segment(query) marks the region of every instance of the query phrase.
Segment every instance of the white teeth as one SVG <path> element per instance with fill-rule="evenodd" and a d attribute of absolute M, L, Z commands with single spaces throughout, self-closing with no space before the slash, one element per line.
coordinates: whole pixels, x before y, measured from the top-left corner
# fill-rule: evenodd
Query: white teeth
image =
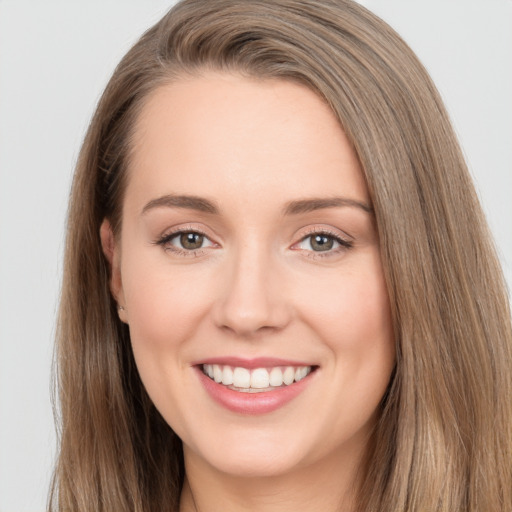
<path fill-rule="evenodd" d="M 263 368 L 259 368 L 252 371 L 251 376 L 251 388 L 261 389 L 269 387 L 269 374 L 267 370 Z"/>
<path fill-rule="evenodd" d="M 233 371 L 230 366 L 225 366 L 222 373 L 222 384 L 225 385 L 232 385 L 233 383 Z"/>
<path fill-rule="evenodd" d="M 241 388 L 249 388 L 251 381 L 251 375 L 249 370 L 245 368 L 236 367 L 233 372 L 233 386 Z"/>
<path fill-rule="evenodd" d="M 284 384 L 289 385 L 294 382 L 295 375 L 295 371 L 293 367 L 286 367 L 286 368 L 283 374 L 283 380 Z"/>
<path fill-rule="evenodd" d="M 269 384 L 274 387 L 278 387 L 282 385 L 283 383 L 283 373 L 281 369 L 277 367 L 276 367 L 271 370 L 269 378 Z"/>
<path fill-rule="evenodd" d="M 218 383 L 222 382 L 223 375 L 223 371 L 221 367 L 218 365 L 213 365 L 214 380 Z"/>
<path fill-rule="evenodd" d="M 232 367 L 227 365 L 209 364 L 203 365 L 203 372 L 216 382 L 234 388 L 240 391 L 272 390 L 272 389 L 298 382 L 306 377 L 312 370 L 311 366 L 294 367 L 290 366 L 285 367 L 259 368 L 251 370 L 241 367 Z"/>
<path fill-rule="evenodd" d="M 300 367 L 302 368 L 297 368 L 295 372 L 295 381 L 297 382 L 301 380 L 306 377 L 309 373 L 310 369 L 309 371 L 308 367 Z"/>

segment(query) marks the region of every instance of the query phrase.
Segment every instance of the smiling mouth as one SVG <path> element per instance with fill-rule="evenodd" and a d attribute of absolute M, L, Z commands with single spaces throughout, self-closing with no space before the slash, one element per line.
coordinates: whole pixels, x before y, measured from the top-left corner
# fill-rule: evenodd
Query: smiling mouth
<path fill-rule="evenodd" d="M 249 369 L 242 367 L 234 367 L 229 365 L 209 364 L 202 364 L 200 367 L 203 373 L 216 383 L 221 384 L 232 390 L 245 393 L 259 393 L 271 391 L 289 386 L 300 381 L 309 375 L 317 367 L 309 366 L 278 366 L 270 368 L 261 368 Z"/>

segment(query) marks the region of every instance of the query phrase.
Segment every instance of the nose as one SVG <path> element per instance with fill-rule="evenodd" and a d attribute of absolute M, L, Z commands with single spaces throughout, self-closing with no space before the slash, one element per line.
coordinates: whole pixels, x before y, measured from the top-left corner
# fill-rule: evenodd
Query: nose
<path fill-rule="evenodd" d="M 220 278 L 222 282 L 221 291 L 214 307 L 214 320 L 218 327 L 232 332 L 241 337 L 249 338 L 267 332 L 282 330 L 290 322 L 292 309 L 287 297 L 286 290 L 280 277 L 278 266 L 272 263 L 272 256 L 263 252 L 247 254 L 252 251 L 243 251 L 231 261 L 226 263 L 226 270 Z"/>

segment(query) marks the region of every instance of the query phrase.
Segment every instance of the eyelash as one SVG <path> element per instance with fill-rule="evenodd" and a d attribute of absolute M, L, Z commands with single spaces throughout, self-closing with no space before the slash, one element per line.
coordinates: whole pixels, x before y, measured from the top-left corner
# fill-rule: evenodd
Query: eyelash
<path fill-rule="evenodd" d="M 322 251 L 316 251 L 296 248 L 295 250 L 300 250 L 304 251 L 306 256 L 313 259 L 326 258 L 337 255 L 342 252 L 353 248 L 353 242 L 342 237 L 338 234 L 325 229 L 315 229 L 313 228 L 304 236 L 300 239 L 301 240 L 293 245 L 295 247 L 312 238 L 315 236 L 323 236 L 331 239 L 335 242 L 339 244 L 339 247 L 330 250 Z"/>
<path fill-rule="evenodd" d="M 315 259 L 328 257 L 353 248 L 353 242 L 339 236 L 339 235 L 324 229 L 318 230 L 313 229 L 291 247 L 295 247 L 315 236 L 323 236 L 331 239 L 340 246 L 331 250 L 321 251 L 317 251 L 297 248 L 293 250 L 300 250 L 307 254 L 305 256 Z M 170 233 L 165 234 L 154 242 L 155 245 L 163 246 L 166 251 L 171 251 L 179 256 L 192 257 L 196 257 L 201 255 L 206 251 L 204 247 L 196 249 L 190 250 L 170 245 L 171 241 L 184 234 L 192 234 L 202 236 L 214 246 L 215 244 L 204 232 L 195 228 L 182 228 Z"/>
<path fill-rule="evenodd" d="M 196 257 L 200 256 L 204 253 L 205 249 L 204 247 L 198 249 L 190 250 L 185 249 L 171 245 L 170 244 L 172 240 L 184 234 L 192 234 L 202 236 L 213 245 L 215 245 L 210 239 L 206 233 L 196 228 L 180 228 L 180 229 L 164 235 L 155 241 L 154 244 L 161 246 L 166 250 L 174 253 L 179 256 L 188 257 Z"/>

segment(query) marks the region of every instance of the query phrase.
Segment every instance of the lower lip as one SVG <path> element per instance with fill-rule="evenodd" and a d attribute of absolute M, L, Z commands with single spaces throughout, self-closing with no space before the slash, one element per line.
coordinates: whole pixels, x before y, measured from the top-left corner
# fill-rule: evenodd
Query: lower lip
<path fill-rule="evenodd" d="M 271 391 L 254 393 L 238 392 L 216 382 L 204 374 L 200 367 L 196 367 L 198 375 L 202 384 L 212 399 L 225 408 L 233 412 L 241 414 L 250 415 L 267 414 L 280 408 L 298 396 L 309 384 L 315 371 L 303 379 L 290 385 L 281 387 Z"/>

